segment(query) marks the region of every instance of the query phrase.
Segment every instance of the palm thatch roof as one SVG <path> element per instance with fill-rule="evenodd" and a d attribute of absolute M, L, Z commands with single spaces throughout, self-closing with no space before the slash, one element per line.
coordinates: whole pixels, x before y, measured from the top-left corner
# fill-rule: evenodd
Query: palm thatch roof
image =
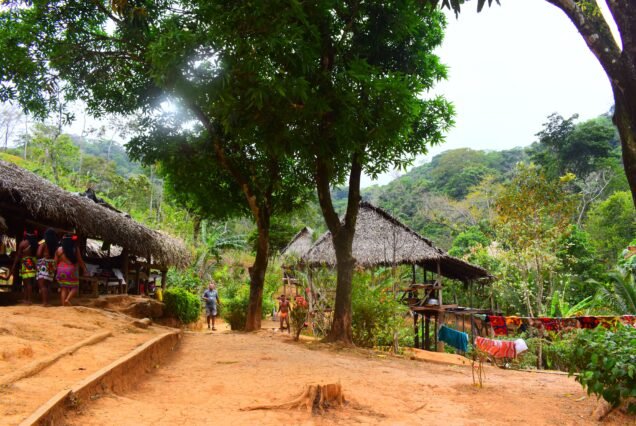
<path fill-rule="evenodd" d="M 117 257 L 121 255 L 123 251 L 122 247 L 115 245 L 110 245 L 110 254 L 108 249 L 105 248 L 103 243 L 97 240 L 91 239 L 87 239 L 86 246 L 86 251 L 87 257 L 102 259 L 110 257 Z"/>
<path fill-rule="evenodd" d="M 281 252 L 281 257 L 293 257 L 302 258 L 308 251 L 311 247 L 313 242 L 312 240 L 313 230 L 308 227 L 303 227 L 292 239 L 287 245 Z"/>
<path fill-rule="evenodd" d="M 420 265 L 431 271 L 437 272 L 439 264 L 440 274 L 446 277 L 463 281 L 476 280 L 491 280 L 492 276 L 484 269 L 449 255 L 443 250 L 435 247 L 431 241 L 423 237 L 385 211 L 366 202 L 361 202 L 357 220 L 352 251 L 358 265 L 363 267 L 384 266 L 403 264 L 415 264 Z M 303 261 L 310 266 L 324 265 L 329 266 L 336 266 L 336 257 L 330 232 L 326 232 L 315 243 L 303 257 Z"/>
<path fill-rule="evenodd" d="M 65 191 L 35 174 L 6 161 L 0 160 L 0 209 L 7 221 L 26 220 L 69 231 L 74 231 L 83 236 L 109 242 L 128 249 L 130 253 L 145 257 L 152 256 L 153 261 L 163 266 L 186 266 L 188 259 L 188 253 L 183 243 L 179 240 L 148 228 L 123 214 L 104 207 L 87 198 Z"/>

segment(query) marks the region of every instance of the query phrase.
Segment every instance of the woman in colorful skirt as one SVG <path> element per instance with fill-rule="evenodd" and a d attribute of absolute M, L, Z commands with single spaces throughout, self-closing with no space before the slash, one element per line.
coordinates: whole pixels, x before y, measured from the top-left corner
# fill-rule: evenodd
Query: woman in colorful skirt
<path fill-rule="evenodd" d="M 18 246 L 16 256 L 12 267 L 7 278 L 7 281 L 15 270 L 18 260 L 20 263 L 20 276 L 24 290 L 25 300 L 26 304 L 31 304 L 32 294 L 32 289 L 37 273 L 36 268 L 37 258 L 35 258 L 38 246 L 37 230 L 29 230 L 24 232 L 24 238 Z"/>
<path fill-rule="evenodd" d="M 49 228 L 44 232 L 44 241 L 38 248 L 37 255 L 38 259 L 37 268 L 37 280 L 42 301 L 43 306 L 49 306 L 48 299 L 49 286 L 55 278 L 56 265 L 55 258 L 55 254 L 59 244 L 58 236 L 53 229 Z"/>
<path fill-rule="evenodd" d="M 63 306 L 71 306 L 71 299 L 79 292 L 79 272 L 78 267 L 85 274 L 86 268 L 81 256 L 77 236 L 68 234 L 62 238 L 61 245 L 55 252 L 56 274 L 56 280 L 60 286 L 60 290 L 61 302 Z"/>

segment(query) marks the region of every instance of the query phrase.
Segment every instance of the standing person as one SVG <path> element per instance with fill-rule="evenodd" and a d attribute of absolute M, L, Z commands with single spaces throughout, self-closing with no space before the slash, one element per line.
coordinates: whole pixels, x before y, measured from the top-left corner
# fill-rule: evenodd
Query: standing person
<path fill-rule="evenodd" d="M 36 257 L 38 246 L 37 230 L 29 230 L 24 232 L 24 238 L 17 247 L 17 252 L 11 269 L 7 278 L 8 281 L 15 269 L 19 260 L 20 263 L 20 276 L 22 280 L 22 283 L 24 290 L 26 304 L 31 304 L 32 294 L 32 287 L 36 277 L 37 271 L 36 267 L 37 261 Z"/>
<path fill-rule="evenodd" d="M 290 307 L 290 302 L 286 299 L 286 295 L 282 294 L 280 298 L 279 308 L 278 312 L 280 313 L 280 331 L 284 330 L 283 326 L 283 322 L 285 322 L 288 333 L 290 333 L 289 313 Z"/>
<path fill-rule="evenodd" d="M 49 228 L 44 232 L 44 242 L 39 245 L 37 252 L 38 261 L 37 264 L 37 282 L 38 284 L 43 306 L 49 306 L 48 299 L 48 294 L 49 290 L 48 286 L 52 283 L 55 277 L 56 264 L 55 259 L 55 254 L 59 244 L 58 236 L 53 229 Z"/>
<path fill-rule="evenodd" d="M 210 282 L 208 289 L 204 292 L 203 297 L 205 301 L 206 314 L 207 320 L 208 329 L 213 329 L 211 330 L 216 331 L 215 324 L 215 318 L 217 315 L 217 303 L 220 307 L 220 301 L 216 287 L 214 282 Z"/>
<path fill-rule="evenodd" d="M 63 306 L 71 306 L 71 299 L 79 292 L 79 275 L 78 266 L 84 274 L 86 267 L 81 256 L 79 247 L 77 235 L 66 234 L 62 239 L 61 246 L 55 251 L 55 262 L 57 266 L 56 279 L 60 286 L 60 292 L 61 302 Z"/>

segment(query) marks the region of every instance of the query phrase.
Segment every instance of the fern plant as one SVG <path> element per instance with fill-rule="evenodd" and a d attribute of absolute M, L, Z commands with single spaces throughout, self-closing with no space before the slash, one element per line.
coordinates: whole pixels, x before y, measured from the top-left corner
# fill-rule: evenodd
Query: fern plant
<path fill-rule="evenodd" d="M 604 306 L 608 307 L 616 314 L 624 315 L 631 314 L 636 314 L 636 283 L 634 279 L 634 275 L 629 272 L 614 271 L 608 274 L 610 281 L 611 290 L 605 287 L 601 287 L 597 295 L 598 300 L 602 302 Z"/>

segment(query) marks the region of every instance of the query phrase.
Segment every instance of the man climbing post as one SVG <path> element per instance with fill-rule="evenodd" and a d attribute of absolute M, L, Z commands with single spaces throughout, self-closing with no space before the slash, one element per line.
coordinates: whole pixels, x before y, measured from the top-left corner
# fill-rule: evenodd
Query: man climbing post
<path fill-rule="evenodd" d="M 208 329 L 213 329 L 211 330 L 216 331 L 215 324 L 215 318 L 217 315 L 217 304 L 220 305 L 220 301 L 216 287 L 214 282 L 210 282 L 208 289 L 204 292 L 203 297 L 205 301 L 206 312 Z"/>
<path fill-rule="evenodd" d="M 285 320 L 287 332 L 290 333 L 290 325 L 289 318 L 290 302 L 286 299 L 286 295 L 282 294 L 280 298 L 279 308 L 278 313 L 279 311 L 280 323 L 280 331 L 284 330 L 283 323 Z"/>

